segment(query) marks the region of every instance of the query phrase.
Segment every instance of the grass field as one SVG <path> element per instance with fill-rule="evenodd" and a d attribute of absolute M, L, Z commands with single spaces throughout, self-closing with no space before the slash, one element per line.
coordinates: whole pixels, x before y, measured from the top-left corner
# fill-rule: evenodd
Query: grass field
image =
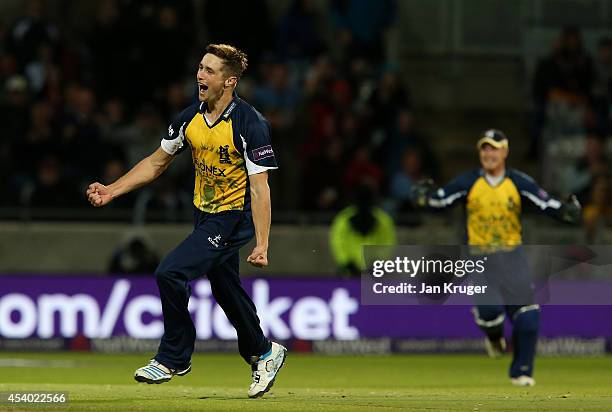
<path fill-rule="evenodd" d="M 612 411 L 612 358 L 542 358 L 537 361 L 537 385 L 532 388 L 513 388 L 506 377 L 507 360 L 490 360 L 482 356 L 445 355 L 433 356 L 327 356 L 291 354 L 274 387 L 264 398 L 252 400 L 245 396 L 250 380 L 250 368 L 236 355 L 199 355 L 193 358 L 193 371 L 188 375 L 160 385 L 137 384 L 132 378 L 132 372 L 148 358 L 144 355 L 114 355 L 70 353 L 52 354 L 1 353 L 0 358 L 0 392 L 29 391 L 63 391 L 69 393 L 69 403 L 60 407 L 0 404 L 0 410 L 136 411 L 305 411 L 370 411 L 374 410 L 461 411 Z"/>

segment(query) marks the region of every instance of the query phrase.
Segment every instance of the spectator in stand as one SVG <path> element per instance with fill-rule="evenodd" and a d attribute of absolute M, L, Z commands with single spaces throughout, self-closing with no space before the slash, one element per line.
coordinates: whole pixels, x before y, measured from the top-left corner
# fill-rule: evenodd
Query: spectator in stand
<path fill-rule="evenodd" d="M 400 81 L 396 67 L 387 66 L 384 70 L 369 101 L 369 106 L 375 128 L 382 129 L 386 134 L 390 134 L 397 123 L 396 120 L 401 110 L 411 110 L 411 105 L 410 96 L 407 90 Z"/>
<path fill-rule="evenodd" d="M 122 100 L 115 98 L 110 98 L 103 104 L 102 109 L 95 117 L 97 123 L 100 131 L 100 138 L 103 143 L 99 149 L 100 156 L 103 162 L 107 164 L 115 160 L 125 163 L 127 160 L 126 147 L 126 143 L 131 136 L 130 124 L 127 117 L 125 105 Z"/>
<path fill-rule="evenodd" d="M 538 64 L 534 81 L 534 94 L 537 102 L 545 103 L 553 98 L 575 102 L 585 102 L 590 95 L 594 81 L 593 62 L 591 58 L 584 49 L 580 32 L 576 27 L 568 27 L 563 30 L 553 53 Z"/>
<path fill-rule="evenodd" d="M 263 114 L 268 120 L 272 128 L 277 129 L 287 129 L 293 122 L 297 106 L 299 102 L 300 96 L 298 88 L 293 84 L 288 66 L 284 62 L 277 61 L 270 64 L 268 68 L 265 72 L 266 77 L 261 85 L 255 87 L 252 96 L 254 106 L 260 108 Z"/>
<path fill-rule="evenodd" d="M 104 102 L 101 113 L 97 117 L 97 121 L 100 127 L 101 137 L 105 142 L 105 144 L 112 142 L 118 144 L 123 142 L 126 127 L 128 126 L 128 122 L 125 105 L 122 100 L 115 98 L 110 98 Z"/>
<path fill-rule="evenodd" d="M 396 119 L 394 123 L 395 125 L 389 138 L 376 155 L 377 161 L 385 165 L 385 172 L 388 176 L 392 176 L 402 169 L 403 159 L 403 153 L 410 148 L 418 151 L 422 158 L 423 174 L 436 179 L 439 172 L 438 161 L 428 140 L 422 136 L 414 126 L 414 117 L 411 111 L 405 108 L 400 108 Z"/>
<path fill-rule="evenodd" d="M 607 137 L 611 133 L 612 113 L 612 38 L 606 37 L 599 40 L 595 62 L 595 81 L 593 91 L 593 101 L 597 118 L 597 122 L 596 126 L 603 136 Z"/>
<path fill-rule="evenodd" d="M 93 29 L 89 37 L 88 45 L 91 55 L 91 62 L 92 76 L 97 88 L 101 93 L 101 97 L 106 98 L 113 96 L 127 97 L 127 94 L 134 91 L 129 87 L 131 80 L 131 64 L 130 47 L 131 37 L 129 31 L 128 22 L 123 19 L 117 0 L 104 0 L 99 3 Z"/>
<path fill-rule="evenodd" d="M 598 96 L 609 96 L 612 89 L 612 38 L 608 37 L 604 37 L 599 40 L 595 62 L 595 75 L 594 94 Z"/>
<path fill-rule="evenodd" d="M 589 197 L 589 201 L 585 205 L 583 212 L 583 219 L 586 232 L 586 239 L 589 244 L 597 244 L 601 243 L 601 239 L 597 239 L 602 227 L 612 227 L 612 176 L 608 173 L 603 173 L 594 176 Z"/>
<path fill-rule="evenodd" d="M 300 151 L 302 163 L 307 164 L 313 156 L 318 155 L 326 145 L 326 141 L 338 136 L 337 115 L 349 109 L 351 101 L 350 88 L 346 81 L 336 79 L 337 67 L 325 56 L 321 56 L 306 76 L 304 90 L 306 99 L 302 121 L 306 130 L 303 146 Z"/>
<path fill-rule="evenodd" d="M 28 127 L 29 113 L 29 94 L 28 83 L 25 77 L 21 75 L 13 75 L 6 80 L 4 87 L 4 98 L 0 103 L 0 123 L 2 127 L 3 134 L 0 140 L 1 144 L 14 144 L 20 141 Z"/>
<path fill-rule="evenodd" d="M 278 48 L 280 57 L 297 61 L 311 61 L 317 56 L 324 51 L 325 47 L 319 34 L 321 25 L 319 21 L 320 19 L 315 9 L 313 0 L 294 0 L 281 19 L 278 26 Z"/>
<path fill-rule="evenodd" d="M 279 158 L 290 158 L 295 155 L 296 145 L 296 132 L 300 131 L 296 123 L 297 113 L 301 98 L 300 91 L 297 85 L 296 70 L 292 70 L 293 65 L 270 56 L 260 66 L 261 81 L 254 86 L 249 97 L 253 103 L 268 121 L 274 134 L 275 144 L 275 150 Z M 272 192 L 291 190 L 295 185 L 295 175 L 293 171 L 277 176 L 270 181 Z M 291 202 L 291 195 L 273 199 L 273 206 L 287 201 Z M 242 87 L 239 92 L 241 97 L 245 98 Z M 297 204 L 297 198 L 292 201 Z"/>
<path fill-rule="evenodd" d="M 593 192 L 593 188 L 595 177 L 607 174 L 609 170 L 608 161 L 606 157 L 602 137 L 592 131 L 587 136 L 585 140 L 585 154 L 577 161 L 573 167 L 568 169 L 565 175 L 564 184 L 569 193 L 576 193 L 577 197 L 581 204 L 586 204 L 591 202 L 590 196 Z"/>
<path fill-rule="evenodd" d="M 146 157 L 142 154 L 147 154 L 151 152 L 159 142 L 164 132 L 165 128 L 159 113 L 153 105 L 149 104 L 144 104 L 137 114 L 135 120 L 126 132 L 125 137 L 124 146 L 127 158 L 127 164 L 130 166 L 135 165 L 141 158 Z"/>
<path fill-rule="evenodd" d="M 109 184 L 115 181 L 126 173 L 127 168 L 124 160 L 119 158 L 110 158 L 104 165 L 102 177 L 102 182 Z M 108 207 L 116 209 L 122 209 L 130 211 L 134 204 L 136 196 L 133 193 L 129 193 L 114 200 Z"/>
<path fill-rule="evenodd" d="M 96 52 L 90 52 L 90 69 L 93 73 L 93 79 L 96 83 L 96 89 L 104 99 L 117 96 L 131 105 L 139 105 L 145 100 L 162 97 L 166 87 L 181 71 L 176 69 L 177 65 L 184 73 L 195 64 L 196 59 L 190 63 L 185 57 L 198 40 L 193 27 L 194 15 L 192 2 L 188 0 L 121 0 L 103 0 L 99 5 L 95 28 L 90 35 L 89 49 Z M 153 62 L 156 70 L 143 70 L 144 64 Z M 171 64 L 173 71 L 169 71 Z"/>
<path fill-rule="evenodd" d="M 8 54 L 7 46 L 9 33 L 8 29 L 4 22 L 0 21 L 0 55 L 3 55 Z M 4 80 L 5 79 L 0 79 L 0 80 Z"/>
<path fill-rule="evenodd" d="M 10 31 L 4 21 L 0 21 L 0 85 L 4 86 L 8 78 L 14 75 L 19 74 L 17 58 L 10 50 L 9 42 L 10 36 Z M 4 93 L 0 93 L 1 96 Z"/>
<path fill-rule="evenodd" d="M 322 98 L 323 96 L 327 96 L 327 90 L 329 86 L 335 78 L 338 70 L 337 67 L 329 55 L 325 54 L 318 56 L 305 75 L 304 84 L 304 95 L 311 99 Z"/>
<path fill-rule="evenodd" d="M 165 118 L 175 118 L 188 104 L 190 96 L 188 94 L 187 89 L 183 83 L 177 81 L 168 85 L 166 89 L 165 98 L 163 99 L 162 106 L 164 106 L 163 114 Z M 188 89 L 193 90 L 193 85 L 190 84 Z"/>
<path fill-rule="evenodd" d="M 356 192 L 354 204 L 339 212 L 333 220 L 330 232 L 330 248 L 336 264 L 337 269 L 340 274 L 351 276 L 359 276 L 366 267 L 363 251 L 363 245 L 396 245 L 395 225 L 391 217 L 375 205 L 375 191 L 371 185 L 363 182 Z"/>
<path fill-rule="evenodd" d="M 155 88 L 154 93 L 163 93 L 168 85 L 174 81 L 178 80 L 177 76 L 184 72 L 186 68 L 185 56 L 189 56 L 189 33 L 185 31 L 185 27 L 179 17 L 177 9 L 170 5 L 163 5 L 157 10 L 155 22 L 150 29 L 151 31 L 147 39 L 147 43 L 151 49 L 150 53 L 146 53 L 146 56 L 159 56 L 155 63 L 156 69 L 149 71 L 152 76 L 151 81 L 147 86 Z M 191 65 L 186 66 L 191 67 L 196 64 L 194 60 Z M 152 89 L 148 92 L 151 96 Z M 177 66 L 183 70 L 177 70 Z"/>
<path fill-rule="evenodd" d="M 46 17 L 45 1 L 41 0 L 29 0 L 25 2 L 24 15 L 17 20 L 11 29 L 8 41 L 8 48 L 17 58 L 20 66 L 24 67 L 30 62 L 34 60 L 38 54 L 40 46 L 47 44 L 54 50 L 58 47 L 60 39 L 58 28 Z"/>
<path fill-rule="evenodd" d="M 93 153 L 97 151 L 100 145 L 100 130 L 95 118 L 96 97 L 92 89 L 78 85 L 73 85 L 67 95 L 67 109 L 62 120 L 61 141 L 61 151 L 64 163 L 73 169 L 72 173 L 86 177 L 98 175 L 101 170 L 104 159 L 97 156 L 90 157 L 84 156 L 75 156 L 75 153 Z"/>
<path fill-rule="evenodd" d="M 85 201 L 77 190 L 77 186 L 69 180 L 59 158 L 50 155 L 46 157 L 40 162 L 37 172 L 36 181 L 32 188 L 27 189 L 23 194 L 24 204 L 32 208 L 66 208 L 77 207 Z"/>
<path fill-rule="evenodd" d="M 125 163 L 120 159 L 111 159 L 104 165 L 104 172 L 102 176 L 103 182 L 107 183 L 111 183 L 115 181 L 125 174 L 127 170 Z M 119 200 L 118 198 L 114 200 Z"/>
<path fill-rule="evenodd" d="M 2 125 L 2 136 L 0 140 L 0 188 L 5 188 L 6 196 L 2 196 L 0 203 L 15 206 L 19 200 L 18 194 L 28 179 L 28 170 L 21 162 L 22 156 L 26 156 L 28 152 L 23 152 L 18 148 L 23 147 L 23 137 L 29 127 L 29 94 L 27 81 L 23 75 L 13 75 L 7 79 L 4 85 L 4 98 L 0 103 L 0 125 Z"/>
<path fill-rule="evenodd" d="M 17 60 L 15 56 L 11 53 L 5 52 L 0 51 L 0 84 L 3 85 L 7 84 L 8 79 L 16 75 L 20 75 L 18 68 Z"/>
<path fill-rule="evenodd" d="M 45 157 L 54 153 L 58 153 L 58 146 L 59 134 L 56 126 L 53 121 L 53 114 L 52 109 L 47 102 L 41 101 L 34 103 L 31 107 L 29 123 L 29 127 L 23 138 L 16 145 L 16 149 L 14 155 L 18 162 L 17 168 L 22 170 L 25 174 L 31 178 L 35 178 L 38 166 Z"/>
<path fill-rule="evenodd" d="M 190 91 L 195 91 L 192 82 L 188 84 L 176 81 L 169 84 L 166 90 L 166 97 L 160 105 L 163 109 L 163 118 L 171 119 L 176 118 L 181 111 L 188 105 L 191 98 Z M 191 158 L 188 156 L 179 156 L 173 163 L 173 167 L 166 171 L 166 177 L 170 177 L 174 182 L 177 191 L 177 195 L 182 196 L 185 194 L 190 194 L 193 190 L 193 167 Z M 151 127 L 151 134 L 155 134 L 155 129 Z"/>
<path fill-rule="evenodd" d="M 344 150 L 341 138 L 333 138 L 326 143 L 326 146 L 319 155 L 314 156 L 307 166 L 303 174 L 302 193 L 304 197 L 301 203 L 302 207 L 308 210 L 329 211 L 338 211 L 342 205 L 343 185 L 343 176 L 345 167 L 344 158 Z"/>
<path fill-rule="evenodd" d="M 0 100 L 0 122 L 3 132 L 0 141 L 0 187 L 6 195 L 1 197 L 0 204 L 7 205 L 16 205 L 18 201 L 18 193 L 25 182 L 22 166 L 16 157 L 18 147 L 21 143 L 22 137 L 28 127 L 29 113 L 28 101 L 29 97 L 27 80 L 22 75 L 11 75 L 3 85 L 4 99 Z"/>
<path fill-rule="evenodd" d="M 55 66 L 53 61 L 52 48 L 47 44 L 41 44 L 38 49 L 36 56 L 25 66 L 24 71 L 28 79 L 32 93 L 37 96 L 43 93 L 45 86 L 47 85 L 48 79 Z"/>
<path fill-rule="evenodd" d="M 352 197 L 360 183 L 367 179 L 367 180 L 372 181 L 375 187 L 381 187 L 383 178 L 383 173 L 379 165 L 372 161 L 370 155 L 370 148 L 367 146 L 360 146 L 355 152 L 347 167 L 344 179 L 344 190 L 348 197 Z"/>
<path fill-rule="evenodd" d="M 375 65 L 366 59 L 362 57 L 357 56 L 348 61 L 343 70 L 343 76 L 345 76 L 348 82 L 354 98 L 353 106 L 359 110 L 363 110 L 365 105 L 367 105 L 374 89 L 375 89 L 377 80 L 375 74 L 379 69 L 378 64 Z"/>
<path fill-rule="evenodd" d="M 535 112 L 532 128 L 532 145 L 531 154 L 535 155 L 541 138 L 541 134 L 546 123 L 546 114 L 548 105 L 552 102 L 558 102 L 566 105 L 584 107 L 588 105 L 595 78 L 592 60 L 583 47 L 580 31 L 574 27 L 567 27 L 563 29 L 552 53 L 538 63 L 535 73 L 533 84 L 533 92 Z"/>
<path fill-rule="evenodd" d="M 402 168 L 392 176 L 390 184 L 390 193 L 391 197 L 394 201 L 394 210 L 401 212 L 413 209 L 411 203 L 410 198 L 413 185 L 424 178 L 423 169 L 423 160 L 420 151 L 414 147 L 408 147 L 403 151 L 402 160 Z"/>
<path fill-rule="evenodd" d="M 158 255 L 148 242 L 143 237 L 135 236 L 124 243 L 118 246 L 114 252 L 109 267 L 109 273 L 116 274 L 134 274 L 149 275 L 153 274 L 160 260 Z"/>
<path fill-rule="evenodd" d="M 396 5 L 394 0 L 379 0 L 375 1 L 365 0 L 332 0 L 330 8 L 332 21 L 335 26 L 337 32 L 335 36 L 342 48 L 341 53 L 347 62 L 354 57 L 362 57 L 374 63 L 385 61 L 385 46 L 384 39 L 386 32 L 394 20 Z"/>
<path fill-rule="evenodd" d="M 363 118 L 362 120 L 355 111 L 350 111 L 338 116 L 338 123 L 339 135 L 343 142 L 343 145 L 347 153 L 353 153 L 360 147 L 369 144 L 368 139 L 368 128 Z"/>

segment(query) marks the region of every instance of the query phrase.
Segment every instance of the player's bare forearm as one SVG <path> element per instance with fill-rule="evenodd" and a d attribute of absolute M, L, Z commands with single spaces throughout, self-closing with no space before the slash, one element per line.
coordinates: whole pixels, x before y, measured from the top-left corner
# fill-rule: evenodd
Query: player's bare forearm
<path fill-rule="evenodd" d="M 249 176 L 250 184 L 251 198 L 253 222 L 254 222 L 256 238 L 256 245 L 252 253 L 246 260 L 255 266 L 262 267 L 267 265 L 267 256 L 268 244 L 271 220 L 271 208 L 270 191 L 267 179 L 267 172 Z"/>
<path fill-rule="evenodd" d="M 159 147 L 154 153 L 143 159 L 124 175 L 115 182 L 108 186 L 114 198 L 130 192 L 151 182 L 161 175 L 167 168 L 172 161 L 174 156 L 168 154 Z"/>
<path fill-rule="evenodd" d="M 164 172 L 172 161 L 174 156 L 168 154 L 159 147 L 155 152 L 142 160 L 129 171 L 112 184 L 106 186 L 97 182 L 93 183 L 88 187 L 87 194 L 89 202 L 93 205 L 98 207 L 105 205 L 115 198 L 130 192 L 151 182 Z"/>
<path fill-rule="evenodd" d="M 255 227 L 257 246 L 268 247 L 268 242 L 271 218 L 271 208 L 270 191 L 267 180 L 267 172 L 262 173 L 250 176 L 250 183 L 253 219 Z"/>

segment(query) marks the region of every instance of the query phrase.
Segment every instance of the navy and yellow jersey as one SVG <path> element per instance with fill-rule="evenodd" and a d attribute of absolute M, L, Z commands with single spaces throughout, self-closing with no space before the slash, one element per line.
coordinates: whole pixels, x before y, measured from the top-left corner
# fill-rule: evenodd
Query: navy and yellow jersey
<path fill-rule="evenodd" d="M 265 118 L 251 106 L 234 94 L 233 99 L 220 117 L 210 125 L 204 115 L 208 107 L 205 102 L 196 103 L 182 111 L 168 128 L 168 136 L 161 141 L 161 148 L 169 154 L 175 155 L 185 150 L 188 144 L 190 148 L 195 169 L 195 181 L 193 202 L 196 207 L 204 212 L 215 213 L 231 210 L 250 210 L 250 198 L 249 175 L 260 173 L 270 169 L 276 169 L 277 165 L 270 139 L 270 127 Z"/>
<path fill-rule="evenodd" d="M 461 203 L 465 204 L 467 245 L 500 247 L 509 246 L 516 246 L 522 244 L 522 235 L 521 214 L 524 204 L 531 204 L 539 210 L 556 218 L 560 218 L 562 204 L 538 186 L 532 178 L 522 172 L 511 169 L 507 170 L 505 175 L 497 185 L 493 186 L 487 180 L 481 168 L 460 175 L 428 197 L 427 202 L 429 207 L 435 209 L 443 209 Z"/>

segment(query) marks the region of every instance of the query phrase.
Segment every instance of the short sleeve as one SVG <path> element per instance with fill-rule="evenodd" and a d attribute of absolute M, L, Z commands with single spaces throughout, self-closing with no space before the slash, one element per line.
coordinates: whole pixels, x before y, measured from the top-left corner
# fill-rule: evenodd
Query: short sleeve
<path fill-rule="evenodd" d="M 248 175 L 260 173 L 273 169 L 277 169 L 278 167 L 274 151 L 271 143 L 270 132 L 270 128 L 268 122 L 258 114 L 258 118 L 248 123 L 240 135 L 242 142 L 244 151 L 243 153 L 246 164 Z"/>
<path fill-rule="evenodd" d="M 176 155 L 184 151 L 188 144 L 185 138 L 185 131 L 190 122 L 193 118 L 195 114 L 195 111 L 193 107 L 189 107 L 179 114 L 169 126 L 167 136 L 162 139 L 161 144 L 161 148 L 167 153 L 171 155 Z"/>

